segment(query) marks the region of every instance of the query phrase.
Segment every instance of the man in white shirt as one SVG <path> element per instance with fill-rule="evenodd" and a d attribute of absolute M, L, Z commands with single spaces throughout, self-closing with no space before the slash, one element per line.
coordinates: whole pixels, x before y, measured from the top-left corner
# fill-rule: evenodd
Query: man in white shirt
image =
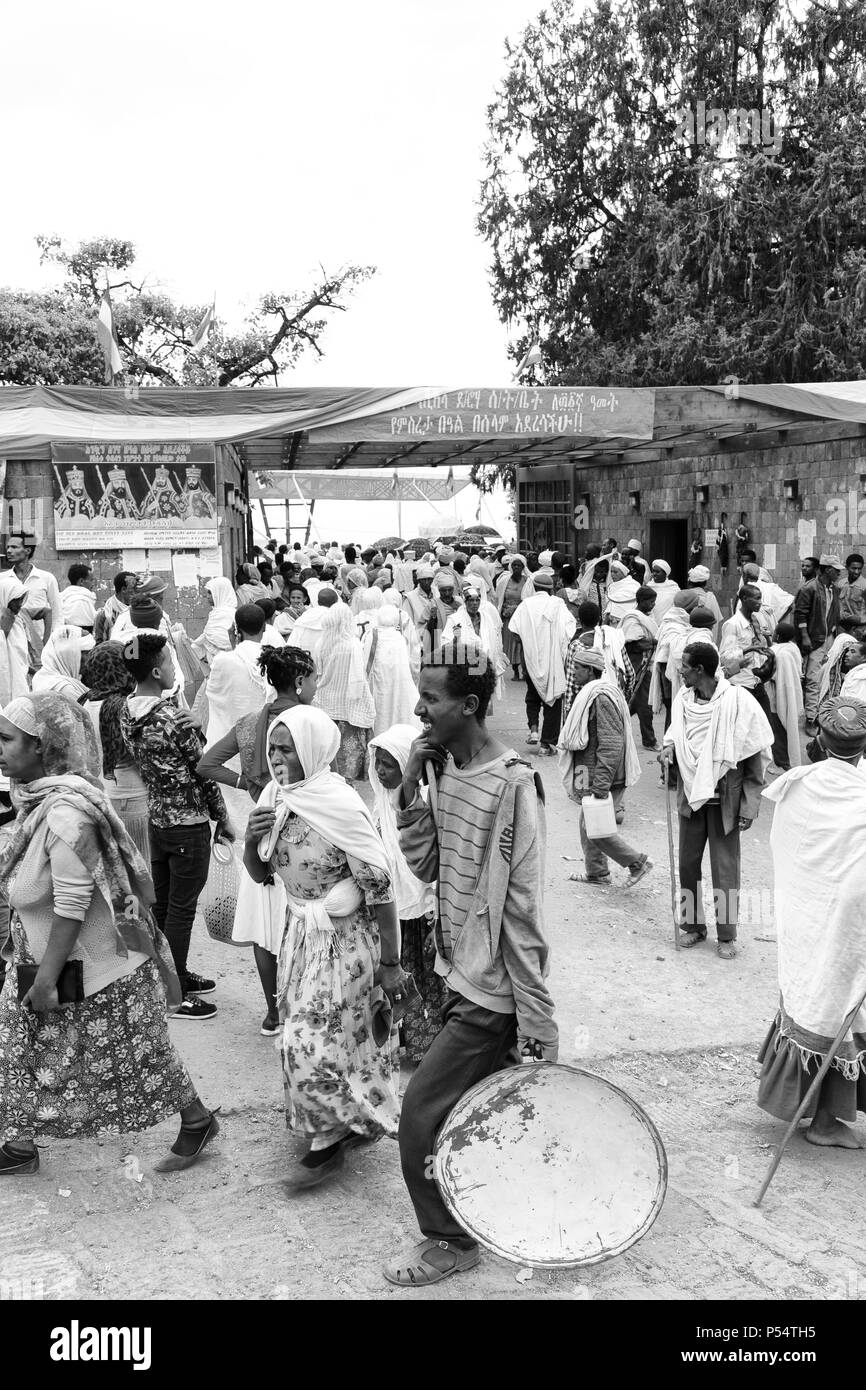
<path fill-rule="evenodd" d="M 262 650 L 262 638 L 265 626 L 265 615 L 256 603 L 239 606 L 235 615 L 235 626 L 239 640 L 233 651 L 218 651 L 213 658 L 207 688 L 208 716 L 207 747 L 211 747 L 228 733 L 243 715 L 260 711 L 274 695 L 258 665 Z"/>
<path fill-rule="evenodd" d="M 69 586 L 60 593 L 60 600 L 62 621 L 67 624 L 75 625 L 87 632 L 93 632 L 96 616 L 96 604 L 93 591 L 95 583 L 90 565 L 77 563 L 70 566 L 67 575 Z"/>
<path fill-rule="evenodd" d="M 309 652 L 315 660 L 323 637 L 322 619 L 326 608 L 340 601 L 339 596 L 334 589 L 322 585 L 319 590 L 316 602 L 311 604 L 296 621 L 291 633 L 291 645 L 299 647 Z"/>
<path fill-rule="evenodd" d="M 9 535 L 6 547 L 6 559 L 27 592 L 22 608 L 32 622 L 37 636 L 43 642 L 47 641 L 53 627 L 61 625 L 62 619 L 59 588 L 56 578 L 48 571 L 37 568 L 32 563 L 32 556 L 37 546 L 22 535 Z"/>
<path fill-rule="evenodd" d="M 722 625 L 719 652 L 721 667 L 729 683 L 749 690 L 769 719 L 769 704 L 764 686 L 755 670 L 765 663 L 773 635 L 771 621 L 763 608 L 761 591 L 754 585 L 745 585 L 740 592 L 736 614 Z"/>

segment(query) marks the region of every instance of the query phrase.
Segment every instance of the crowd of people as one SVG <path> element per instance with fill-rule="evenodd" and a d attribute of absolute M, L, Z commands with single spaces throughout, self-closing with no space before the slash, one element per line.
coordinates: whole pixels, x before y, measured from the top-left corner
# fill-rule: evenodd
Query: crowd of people
<path fill-rule="evenodd" d="M 13 537 L 0 575 L 0 1175 L 36 1171 L 38 1138 L 140 1129 L 178 1112 L 181 1128 L 159 1171 L 192 1165 L 218 1131 L 217 1111 L 201 1101 L 169 1033 L 168 1022 L 209 1023 L 217 1015 L 217 982 L 194 969 L 196 912 L 217 851 L 234 859 L 238 887 L 232 941 L 252 946 L 266 1008 L 260 1031 L 279 1039 L 287 1122 L 309 1149 L 288 1174 L 293 1191 L 318 1186 L 341 1167 L 349 1145 L 398 1137 L 404 1177 L 424 1240 L 385 1268 L 386 1278 L 413 1287 L 473 1266 L 478 1244 L 457 1224 L 428 1171 L 437 1131 L 452 1106 L 476 1081 L 520 1060 L 556 1060 L 557 1028 L 546 980 L 550 953 L 543 933 L 544 787 L 531 758 L 555 757 L 577 821 L 585 869 L 570 876 L 594 889 L 612 888 L 611 859 L 626 870 L 629 890 L 655 866 L 622 835 L 627 793 L 643 773 L 634 724 L 643 749 L 657 757 L 665 795 L 675 792 L 679 831 L 678 931 L 684 948 L 707 939 L 701 864 L 708 847 L 719 957 L 735 956 L 742 834 L 755 821 L 762 792 L 799 815 L 806 758 L 833 765 L 820 773 L 830 789 L 861 775 L 857 749 L 866 750 L 866 581 L 860 556 L 803 562 L 802 585 L 787 594 L 747 550 L 729 617 L 700 564 L 679 588 L 664 558 L 647 561 L 637 540 L 588 546 L 578 567 L 553 550 L 537 554 L 433 544 L 427 552 L 273 543 L 206 587 L 209 612 L 200 634 L 192 638 L 164 610 L 166 586 L 156 575 L 115 575 L 109 600 L 97 606 L 92 567 L 72 564 L 64 589 Z M 788 1118 L 818 1052 L 804 1039 L 829 1033 L 826 1009 L 787 991 L 764 1051 L 760 1104 Z M 844 1063 L 858 1093 L 824 1092 L 812 1129 L 816 1142 L 844 1143 L 859 1093 L 856 1040 Z M 526 746 L 520 752 L 495 734 L 497 704 L 509 668 L 525 684 Z M 397 1085 L 401 1057 L 414 1070 L 401 1105 Z M 806 924 L 787 937 L 801 953 Z"/>

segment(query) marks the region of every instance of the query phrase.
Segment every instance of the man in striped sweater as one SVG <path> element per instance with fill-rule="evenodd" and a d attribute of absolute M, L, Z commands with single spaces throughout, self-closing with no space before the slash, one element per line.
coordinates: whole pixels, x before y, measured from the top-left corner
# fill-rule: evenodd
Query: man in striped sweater
<path fill-rule="evenodd" d="M 474 1085 L 500 1069 L 525 1060 L 556 1060 L 558 1040 L 553 1004 L 546 985 L 549 950 L 541 921 L 545 831 L 542 788 L 531 768 L 487 730 L 486 716 L 497 675 L 481 645 L 445 644 L 436 660 L 422 668 L 416 712 L 424 727 L 407 760 L 397 820 L 402 850 L 413 873 L 424 882 L 438 882 L 437 971 L 446 984 L 442 1029 L 411 1079 L 403 1101 L 399 1138 L 403 1173 L 425 1240 L 384 1270 L 388 1281 L 410 1287 L 434 1283 L 478 1263 L 479 1248 L 448 1212 L 434 1179 L 432 1160 L 437 1132 L 453 1105 Z M 435 809 L 419 795 L 426 762 L 437 772 Z"/>

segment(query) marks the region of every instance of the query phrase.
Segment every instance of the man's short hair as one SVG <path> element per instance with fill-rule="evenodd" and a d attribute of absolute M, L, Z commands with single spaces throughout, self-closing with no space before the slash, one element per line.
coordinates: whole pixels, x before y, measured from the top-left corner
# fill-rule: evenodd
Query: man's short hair
<path fill-rule="evenodd" d="M 85 563 L 77 562 L 70 566 L 67 572 L 67 577 L 70 585 L 77 585 L 82 579 L 86 579 L 91 572 L 91 566 Z"/>
<path fill-rule="evenodd" d="M 452 698 L 464 699 L 474 695 L 478 701 L 475 717 L 479 723 L 484 722 L 495 691 L 497 678 L 494 665 L 481 645 L 467 642 L 444 642 L 436 660 L 425 664 L 432 669 L 446 669 L 446 689 Z"/>
<path fill-rule="evenodd" d="M 339 601 L 339 596 L 335 590 L 326 586 L 324 586 L 318 590 L 317 601 L 318 606 L 331 607 Z"/>
<path fill-rule="evenodd" d="M 741 561 L 748 559 L 756 563 L 757 559 L 757 554 L 755 550 L 748 548 L 741 551 Z"/>
<path fill-rule="evenodd" d="M 124 645 L 122 656 L 126 667 L 137 681 L 146 679 L 154 668 L 158 656 L 167 643 L 167 638 L 160 633 L 140 632 Z"/>
<path fill-rule="evenodd" d="M 590 600 L 586 600 L 579 605 L 578 610 L 578 618 L 585 628 L 594 627 L 598 625 L 601 616 L 599 606 L 594 602 Z"/>
<path fill-rule="evenodd" d="M 635 593 L 635 601 L 637 602 L 651 598 L 655 601 L 658 596 L 655 589 L 646 585 L 641 585 Z"/>
<path fill-rule="evenodd" d="M 266 624 L 270 623 L 276 611 L 276 605 L 275 601 L 271 599 L 262 598 L 257 600 L 255 606 L 260 608 L 265 617 Z"/>
<path fill-rule="evenodd" d="M 128 585 L 130 581 L 135 581 L 136 577 L 135 572 L 129 572 L 123 571 L 114 576 L 113 582 L 116 595 L 119 595 L 122 591 Z"/>
<path fill-rule="evenodd" d="M 748 592 L 749 598 L 756 598 L 762 602 L 762 596 L 760 588 L 756 584 L 747 583 L 742 586 L 739 592 L 740 600 Z"/>
<path fill-rule="evenodd" d="M 698 642 L 685 646 L 682 657 L 688 659 L 692 667 L 697 667 L 703 670 L 707 675 L 716 676 L 719 664 L 719 655 L 717 649 L 708 643 Z"/>
<path fill-rule="evenodd" d="M 576 581 L 576 570 L 573 564 L 567 562 L 562 566 L 561 575 L 562 582 L 565 587 L 572 587 Z"/>
<path fill-rule="evenodd" d="M 238 607 L 235 614 L 235 625 L 239 633 L 254 636 L 258 635 L 263 631 L 266 621 L 265 614 L 259 604 L 245 604 Z"/>
<path fill-rule="evenodd" d="M 857 553 L 853 553 L 847 557 L 844 563 L 846 567 L 855 562 L 859 562 L 862 566 L 865 562 L 863 556 Z"/>

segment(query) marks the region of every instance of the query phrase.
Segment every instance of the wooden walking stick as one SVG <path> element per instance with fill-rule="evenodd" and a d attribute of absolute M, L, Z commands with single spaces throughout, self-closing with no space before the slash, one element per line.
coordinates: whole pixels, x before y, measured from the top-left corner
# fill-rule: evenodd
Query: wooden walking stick
<path fill-rule="evenodd" d="M 845 1018 L 823 1061 L 787 1129 L 778 1145 L 763 1183 L 753 1202 L 753 1206 L 759 1206 L 779 1165 L 785 1148 L 807 1108 L 812 1097 L 823 1080 L 833 1060 L 836 1050 L 851 1027 L 856 1016 L 866 1001 L 866 992 Z"/>
<path fill-rule="evenodd" d="M 671 896 L 671 903 L 674 932 L 675 949 L 677 953 L 681 950 L 676 891 L 676 884 L 671 802 L 672 796 L 672 789 L 669 779 L 669 764 L 662 763 L 666 789 L 666 796 L 665 800 L 666 810 Z"/>

